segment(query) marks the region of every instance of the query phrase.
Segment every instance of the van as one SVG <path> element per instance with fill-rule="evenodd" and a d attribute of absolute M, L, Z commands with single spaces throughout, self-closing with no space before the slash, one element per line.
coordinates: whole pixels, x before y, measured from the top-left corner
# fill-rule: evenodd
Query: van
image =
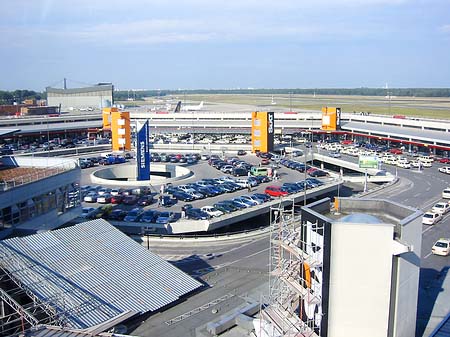
<path fill-rule="evenodd" d="M 428 156 L 421 156 L 417 159 L 423 163 L 432 163 L 434 159 L 432 158 L 434 157 Z"/>
<path fill-rule="evenodd" d="M 253 166 L 252 168 L 251 166 L 250 173 L 254 176 L 267 176 L 268 174 L 268 168 L 264 167 L 259 167 Z"/>

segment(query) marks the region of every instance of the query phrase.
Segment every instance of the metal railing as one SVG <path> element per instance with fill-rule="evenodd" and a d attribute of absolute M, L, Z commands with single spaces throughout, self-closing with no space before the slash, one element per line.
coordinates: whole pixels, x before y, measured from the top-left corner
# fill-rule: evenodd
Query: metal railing
<path fill-rule="evenodd" d="M 74 169 L 73 165 L 66 163 L 67 164 L 62 164 L 45 168 L 33 168 L 33 171 L 19 176 L 19 170 L 18 175 L 11 179 L 6 179 L 1 176 L 1 170 L 0 173 L 0 193 L 14 188 L 22 185 L 30 183 L 52 176 Z"/>

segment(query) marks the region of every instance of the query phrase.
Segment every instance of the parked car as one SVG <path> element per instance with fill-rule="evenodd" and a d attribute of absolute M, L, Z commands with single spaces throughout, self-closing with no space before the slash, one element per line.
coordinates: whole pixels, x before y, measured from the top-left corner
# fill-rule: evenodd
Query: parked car
<path fill-rule="evenodd" d="M 262 199 L 258 198 L 254 195 L 244 195 L 239 198 L 243 199 L 248 200 L 254 203 L 254 205 L 258 205 L 263 203 L 265 201 Z"/>
<path fill-rule="evenodd" d="M 95 192 L 90 192 L 83 198 L 84 202 L 86 202 L 93 203 L 97 201 L 98 194 Z"/>
<path fill-rule="evenodd" d="M 437 213 L 438 213 L 442 215 L 446 214 L 450 209 L 450 204 L 446 202 L 438 202 L 432 207 L 431 211 Z"/>
<path fill-rule="evenodd" d="M 450 239 L 448 238 L 440 238 L 440 239 L 436 241 L 432 248 L 432 254 L 436 255 L 447 256 L 450 254 Z"/>
<path fill-rule="evenodd" d="M 112 195 L 111 199 L 111 203 L 114 204 L 118 204 L 122 203 L 122 202 L 124 198 L 124 196 L 120 195 Z"/>
<path fill-rule="evenodd" d="M 171 193 L 174 198 L 178 200 L 185 201 L 193 201 L 194 199 L 194 197 L 187 193 L 180 190 L 176 191 L 174 191 Z"/>
<path fill-rule="evenodd" d="M 446 166 L 438 169 L 439 171 L 439 172 L 443 173 L 450 174 L 450 166 Z M 426 167 L 425 165 L 424 167 Z"/>
<path fill-rule="evenodd" d="M 186 214 L 187 218 L 195 220 L 206 220 L 210 218 L 210 215 L 204 211 L 198 208 L 190 208 L 186 209 Z"/>
<path fill-rule="evenodd" d="M 253 196 L 262 200 L 265 202 L 272 200 L 272 197 L 266 194 L 260 193 L 254 193 Z"/>
<path fill-rule="evenodd" d="M 82 208 L 82 212 L 80 216 L 80 217 L 84 218 L 89 219 L 93 217 L 94 217 L 97 212 L 97 208 L 91 207 L 84 207 Z"/>
<path fill-rule="evenodd" d="M 422 224 L 429 225 L 433 225 L 437 223 L 442 217 L 442 215 L 438 213 L 431 212 L 427 212 L 423 215 L 422 220 Z"/>
<path fill-rule="evenodd" d="M 442 198 L 446 199 L 450 199 L 450 187 L 445 189 L 444 189 L 442 193 Z"/>
<path fill-rule="evenodd" d="M 111 220 L 113 220 L 122 221 L 124 218 L 128 213 L 127 211 L 120 209 L 116 208 L 118 209 L 113 209 L 110 214 L 109 214 L 107 218 Z"/>
<path fill-rule="evenodd" d="M 450 164 L 450 157 L 443 157 L 445 158 L 441 158 L 440 157 L 439 162 L 445 164 Z"/>
<path fill-rule="evenodd" d="M 123 204 L 132 205 L 136 204 L 138 200 L 138 196 L 131 194 L 129 195 L 127 195 L 124 197 L 122 202 Z"/>
<path fill-rule="evenodd" d="M 172 198 L 168 195 L 164 195 L 161 200 L 161 206 L 167 207 L 171 207 L 171 206 L 176 204 L 177 203 L 177 199 L 176 198 Z"/>
<path fill-rule="evenodd" d="M 147 206 L 152 204 L 156 201 L 155 200 L 152 195 L 143 195 L 137 200 L 137 204 L 140 206 Z"/>
<path fill-rule="evenodd" d="M 228 213 L 233 212 L 238 210 L 239 208 L 234 205 L 231 202 L 231 204 L 224 201 L 219 201 L 213 205 L 214 207 L 224 212 L 224 213 Z"/>
<path fill-rule="evenodd" d="M 323 177 L 328 175 L 328 173 L 324 171 L 318 169 L 313 171 L 309 173 L 308 174 L 312 177 Z"/>
<path fill-rule="evenodd" d="M 139 218 L 143 212 L 144 211 L 140 208 L 135 208 L 131 210 L 130 210 L 124 218 L 124 221 L 129 222 L 135 222 L 139 220 Z"/>
<path fill-rule="evenodd" d="M 97 203 L 108 204 L 106 203 L 111 203 L 112 199 L 112 198 L 111 194 L 107 193 L 100 195 L 97 198 Z"/>
<path fill-rule="evenodd" d="M 246 151 L 242 150 L 238 150 L 237 153 L 238 156 L 242 156 L 247 154 Z"/>
<path fill-rule="evenodd" d="M 274 197 L 278 197 L 285 196 L 289 194 L 286 190 L 283 190 L 281 186 L 277 186 L 271 185 L 272 186 L 267 186 L 264 191 L 264 193 L 270 196 Z"/>
<path fill-rule="evenodd" d="M 159 213 L 156 219 L 156 223 L 159 224 L 167 224 L 171 222 L 175 221 L 175 216 L 174 212 L 169 211 L 165 211 Z"/>
<path fill-rule="evenodd" d="M 202 209 L 201 210 L 206 213 L 211 217 L 218 217 L 224 214 L 225 213 L 217 209 L 213 206 L 204 206 L 200 208 Z"/>
<path fill-rule="evenodd" d="M 158 218 L 159 212 L 155 210 L 147 210 L 143 212 L 139 220 L 141 222 L 151 223 L 155 223 L 157 216 Z"/>

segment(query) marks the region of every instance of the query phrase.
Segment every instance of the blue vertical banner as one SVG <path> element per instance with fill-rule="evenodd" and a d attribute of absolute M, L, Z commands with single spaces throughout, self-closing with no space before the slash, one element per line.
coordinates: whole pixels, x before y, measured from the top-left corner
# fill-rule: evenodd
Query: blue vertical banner
<path fill-rule="evenodd" d="M 140 181 L 146 180 L 150 180 L 150 165 L 149 142 L 149 137 L 150 133 L 149 126 L 149 121 L 147 120 L 139 129 L 139 123 L 137 126 L 136 150 L 137 166 L 137 180 Z"/>

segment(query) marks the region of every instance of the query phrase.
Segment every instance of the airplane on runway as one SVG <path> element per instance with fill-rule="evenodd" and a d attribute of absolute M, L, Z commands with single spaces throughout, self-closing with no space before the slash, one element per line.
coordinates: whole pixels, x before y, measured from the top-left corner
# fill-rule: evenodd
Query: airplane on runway
<path fill-rule="evenodd" d="M 189 105 L 181 106 L 181 111 L 197 111 L 202 109 L 203 107 L 203 101 L 201 101 L 199 105 Z M 179 104 L 181 104 L 181 101 L 179 101 Z"/>

